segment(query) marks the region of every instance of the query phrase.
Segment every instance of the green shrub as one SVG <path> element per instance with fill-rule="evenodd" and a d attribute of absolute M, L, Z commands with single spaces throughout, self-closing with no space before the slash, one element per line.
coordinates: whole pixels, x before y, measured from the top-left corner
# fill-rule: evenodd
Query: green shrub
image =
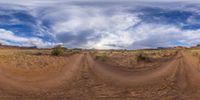
<path fill-rule="evenodd" d="M 62 46 L 61 45 L 57 45 L 59 46 L 54 47 L 51 53 L 51 55 L 56 56 L 60 56 L 64 54 L 64 50 Z"/>

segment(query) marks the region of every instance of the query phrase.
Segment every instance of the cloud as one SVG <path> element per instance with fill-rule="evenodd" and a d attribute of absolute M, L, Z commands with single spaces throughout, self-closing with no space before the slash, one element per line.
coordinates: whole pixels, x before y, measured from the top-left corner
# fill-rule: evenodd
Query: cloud
<path fill-rule="evenodd" d="M 121 3 L 126 2 L 124 3 L 129 2 L 145 2 L 149 3 L 154 2 L 152 3 L 159 2 L 164 2 L 162 3 L 171 2 L 186 2 L 199 3 L 199 1 L 195 0 L 189 0 L 191 1 L 185 0 L 175 0 L 177 1 L 171 0 L 161 0 L 163 1 L 159 0 L 116 0 L 118 1 L 114 0 L 66 0 L 68 1 L 64 0 L 13 0 L 15 1 L 11 0 L 2 0 L 4 1 L 0 1 L 0 3 L 9 4 L 15 4 L 22 5 L 31 6 L 42 5 L 46 4 L 44 5 L 59 3 L 67 3 L 82 2 L 80 3 L 85 2 L 98 2 L 96 3 L 102 2 Z"/>
<path fill-rule="evenodd" d="M 47 47 L 55 44 L 52 43 L 46 42 L 45 42 L 41 39 L 40 38 L 32 37 L 21 37 L 16 35 L 12 32 L 8 30 L 2 29 L 0 29 L 0 33 L 1 35 L 0 39 L 1 43 L 8 45 L 12 45 L 25 46 L 32 46 L 43 47 Z"/>
<path fill-rule="evenodd" d="M 43 1 L 39 0 L 29 1 L 17 0 L 12 2 L 10 0 L 0 1 L 0 22 L 0 35 L 1 33 L 0 42 L 7 44 L 28 46 L 33 45 L 41 47 L 53 46 L 61 42 L 65 47 L 75 48 L 79 47 L 86 48 L 113 49 L 131 49 L 146 48 L 181 45 L 186 46 L 194 45 L 200 43 L 199 38 L 199 32 L 200 24 L 198 23 L 200 15 L 200 8 L 198 5 L 191 2 L 182 1 L 178 6 L 171 1 L 146 0 L 140 1 L 120 1 L 114 2 L 113 0 L 105 1 L 99 1 L 101 0 L 94 1 L 88 0 L 84 2 L 82 1 L 51 0 Z"/>
<path fill-rule="evenodd" d="M 74 5 L 70 5 L 68 6 L 61 6 L 54 8 L 44 9 L 46 10 L 42 12 L 42 17 L 40 11 L 38 11 L 41 21 L 42 24 L 47 27 L 51 30 L 52 36 L 57 42 L 61 42 L 66 45 L 65 46 L 70 47 L 74 47 L 95 48 L 112 48 L 111 46 L 107 46 L 105 45 L 111 44 L 115 44 L 116 41 L 119 45 L 128 45 L 125 43 L 131 42 L 132 41 L 127 34 L 125 30 L 135 25 L 140 22 L 140 20 L 136 15 L 136 13 L 129 13 L 121 11 L 114 10 L 114 9 L 109 7 L 107 8 L 92 7 L 90 6 L 85 7 Z M 54 12 L 49 13 L 50 10 Z M 112 12 L 114 13 L 109 13 Z M 45 24 L 48 23 L 47 25 Z"/>
<path fill-rule="evenodd" d="M 144 24 L 139 27 L 135 28 L 133 32 L 135 33 L 133 37 L 137 38 L 136 39 L 136 40 L 133 44 L 129 46 L 129 49 L 147 48 L 165 47 L 176 46 L 191 46 L 200 43 L 200 33 L 199 35 L 200 29 L 196 30 L 185 30 L 178 28 L 180 27 L 169 25 L 151 24 Z"/>
<path fill-rule="evenodd" d="M 184 46 L 192 45 L 191 40 L 195 38 L 189 38 L 184 36 L 185 32 L 190 33 L 190 32 L 195 33 L 195 30 L 184 30 L 186 25 L 192 26 L 193 24 L 189 23 L 188 19 L 192 16 L 200 16 L 194 12 L 182 10 L 177 8 L 173 9 L 167 9 L 160 7 L 154 7 L 148 6 L 136 8 L 134 7 L 123 7 L 122 5 L 120 9 L 115 9 L 115 7 L 106 6 L 102 8 L 98 6 L 88 6 L 73 5 L 69 6 L 62 6 L 54 8 L 58 11 L 48 14 L 44 14 L 43 18 L 47 20 L 54 19 L 49 23 L 53 23 L 50 27 L 54 34 L 55 40 L 62 42 L 65 46 L 70 47 L 98 48 L 110 49 L 112 48 L 117 49 L 121 49 L 126 48 L 131 49 L 146 48 L 163 46 L 167 46 L 186 45 Z M 194 43 L 198 43 L 197 41 Z"/>

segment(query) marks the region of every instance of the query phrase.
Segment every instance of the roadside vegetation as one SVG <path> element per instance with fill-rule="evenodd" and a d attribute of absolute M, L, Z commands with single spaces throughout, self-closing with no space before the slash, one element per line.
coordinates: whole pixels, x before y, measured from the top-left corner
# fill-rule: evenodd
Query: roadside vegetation
<path fill-rule="evenodd" d="M 150 62 L 151 60 L 149 59 L 151 59 L 148 55 L 141 51 L 142 52 L 140 52 L 136 54 L 136 58 L 137 62 L 146 61 L 146 62 Z"/>
<path fill-rule="evenodd" d="M 51 55 L 55 56 L 59 56 L 63 55 L 65 51 L 63 47 L 61 45 L 57 45 L 59 46 L 54 47 L 51 53 Z"/>
<path fill-rule="evenodd" d="M 132 69 L 142 70 L 145 66 L 146 69 L 150 68 L 152 68 L 147 66 L 152 66 L 156 67 L 157 66 L 161 63 L 170 59 L 175 56 L 177 51 L 175 50 L 98 50 L 100 51 L 95 51 L 91 53 L 94 59 L 103 63 L 120 68 L 124 68 L 129 70 Z"/>
<path fill-rule="evenodd" d="M 106 61 L 108 57 L 106 53 L 101 53 L 95 56 L 95 60 Z"/>
<path fill-rule="evenodd" d="M 199 63 L 200 63 L 200 50 L 198 50 L 192 49 L 194 50 L 190 50 L 189 52 L 193 57 L 197 58 Z"/>

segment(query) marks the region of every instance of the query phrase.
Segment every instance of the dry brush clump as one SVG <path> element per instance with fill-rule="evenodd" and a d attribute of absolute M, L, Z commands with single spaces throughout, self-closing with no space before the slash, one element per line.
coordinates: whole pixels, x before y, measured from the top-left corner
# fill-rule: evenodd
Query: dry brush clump
<path fill-rule="evenodd" d="M 197 58 L 199 63 L 200 63 L 200 50 L 190 50 L 189 53 L 193 56 Z"/>
<path fill-rule="evenodd" d="M 140 61 L 144 62 L 143 61 L 147 62 L 151 62 L 151 60 L 149 56 L 143 52 L 141 52 L 137 54 L 136 57 L 137 62 L 142 62 Z"/>
<path fill-rule="evenodd" d="M 143 58 L 156 59 L 168 58 L 172 57 L 176 55 L 176 50 L 146 50 L 142 51 L 137 51 L 136 53 L 138 57 L 139 55 L 139 58 Z"/>
<path fill-rule="evenodd" d="M 98 54 L 95 56 L 95 60 L 105 61 L 109 58 L 108 57 L 106 53 L 100 53 L 102 54 Z"/>

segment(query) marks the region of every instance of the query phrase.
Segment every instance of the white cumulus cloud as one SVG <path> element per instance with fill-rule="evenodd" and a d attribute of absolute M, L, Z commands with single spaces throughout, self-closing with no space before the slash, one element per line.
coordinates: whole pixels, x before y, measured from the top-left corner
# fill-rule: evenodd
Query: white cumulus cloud
<path fill-rule="evenodd" d="M 12 32 L 8 30 L 2 29 L 0 29 L 0 35 L 1 33 L 0 40 L 2 44 L 11 45 L 26 46 L 33 46 L 42 47 L 46 47 L 54 45 L 54 43 L 46 42 L 45 43 L 42 39 L 35 37 L 21 37 L 16 35 Z"/>

